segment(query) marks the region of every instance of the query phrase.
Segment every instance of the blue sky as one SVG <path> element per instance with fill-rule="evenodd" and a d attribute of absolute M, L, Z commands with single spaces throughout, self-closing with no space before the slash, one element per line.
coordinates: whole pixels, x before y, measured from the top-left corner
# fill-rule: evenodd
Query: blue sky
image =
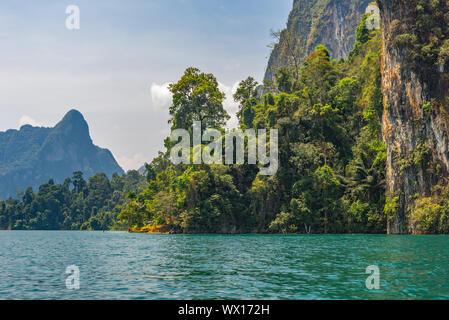
<path fill-rule="evenodd" d="M 149 162 L 163 147 L 163 139 L 170 133 L 167 123 L 170 98 L 165 84 L 177 81 L 187 67 L 194 66 L 214 74 L 230 98 L 237 82 L 251 75 L 261 82 L 270 50 L 267 46 L 271 41 L 269 30 L 284 28 L 293 0 L 90 0 L 54 1 L 46 0 L 2 0 L 0 4 L 0 82 L 0 132 L 27 123 L 44 126 L 54 126 L 68 110 L 75 108 L 82 112 L 89 124 L 94 143 L 111 150 L 120 164 L 127 170 L 140 167 L 145 161 Z M 68 30 L 65 26 L 67 5 L 77 5 L 80 10 L 80 30 Z M 229 99 L 224 103 L 229 112 L 235 112 L 236 105 Z"/>

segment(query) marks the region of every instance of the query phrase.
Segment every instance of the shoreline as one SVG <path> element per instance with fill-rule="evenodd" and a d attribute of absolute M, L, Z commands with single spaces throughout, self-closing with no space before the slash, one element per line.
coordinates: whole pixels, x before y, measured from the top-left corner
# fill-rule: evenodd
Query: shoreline
<path fill-rule="evenodd" d="M 22 230 L 18 229 L 0 229 L 0 231 L 26 231 L 30 232 L 37 231 L 43 231 L 58 232 L 62 231 L 75 232 L 110 232 L 129 233 L 150 234 L 173 235 L 230 235 L 228 236 L 237 235 L 273 235 L 271 236 L 280 235 L 288 236 L 301 235 L 319 236 L 351 235 L 355 236 L 358 235 L 362 235 L 395 236 L 449 236 L 449 234 L 440 234 L 436 233 L 432 234 L 399 234 L 377 233 L 312 233 L 245 233 L 180 233 L 172 232 L 168 231 L 156 230 L 148 228 L 141 228 L 143 229 L 123 230 L 68 230 L 66 229 L 62 230 L 56 229 L 52 230 L 44 229 Z"/>

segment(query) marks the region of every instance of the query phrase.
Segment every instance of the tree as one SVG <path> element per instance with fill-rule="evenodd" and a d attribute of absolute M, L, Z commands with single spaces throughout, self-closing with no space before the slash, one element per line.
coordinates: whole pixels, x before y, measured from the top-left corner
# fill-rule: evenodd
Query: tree
<path fill-rule="evenodd" d="M 131 231 L 134 225 L 141 227 L 143 223 L 142 218 L 142 212 L 144 209 L 139 200 L 137 195 L 135 191 L 130 191 L 127 195 L 128 202 L 125 208 L 118 216 L 119 219 L 126 222 L 128 227 L 128 231 Z"/>
<path fill-rule="evenodd" d="M 156 172 L 152 164 L 145 163 L 145 171 L 146 181 L 149 182 L 155 179 L 156 177 Z"/>
<path fill-rule="evenodd" d="M 73 172 L 72 182 L 74 186 L 74 192 L 78 193 L 84 191 L 84 190 L 87 185 L 87 184 L 83 177 L 83 172 L 79 171 L 75 171 L 77 172 Z"/>
<path fill-rule="evenodd" d="M 271 47 L 282 43 L 282 47 L 281 56 L 287 63 L 287 67 L 293 69 L 295 79 L 299 78 L 302 57 L 304 56 L 304 52 L 305 44 L 303 40 L 297 38 L 294 33 L 291 29 L 287 29 L 282 31 L 275 31 L 271 30 L 271 36 L 278 44 L 272 44 Z"/>
<path fill-rule="evenodd" d="M 324 46 L 318 45 L 315 50 L 308 56 L 303 65 L 299 79 L 295 86 L 295 90 L 301 90 L 307 93 L 310 105 L 319 104 L 317 103 L 323 104 L 327 101 L 332 88 L 334 85 L 337 78 L 336 71 L 331 63 L 329 50 Z"/>
<path fill-rule="evenodd" d="M 257 88 L 258 84 L 253 77 L 248 77 L 247 79 L 240 82 L 238 87 L 233 97 L 235 101 L 240 103 L 240 107 L 242 107 L 245 101 L 249 100 L 249 99 L 257 97 Z"/>
<path fill-rule="evenodd" d="M 177 83 L 169 84 L 169 89 L 173 95 L 173 103 L 169 110 L 171 117 L 169 121 L 172 125 L 171 129 L 185 129 L 191 131 L 194 121 L 200 121 L 203 128 L 213 128 L 218 129 L 222 128 L 230 117 L 222 105 L 226 95 L 218 89 L 218 82 L 212 74 L 201 73 L 199 69 L 190 67 L 186 69 L 185 73 Z"/>
<path fill-rule="evenodd" d="M 278 71 L 275 76 L 276 78 L 276 82 L 278 91 L 282 93 L 291 93 L 292 89 L 293 81 L 292 76 L 288 68 L 284 67 L 283 67 L 278 70 Z"/>
<path fill-rule="evenodd" d="M 239 109 L 237 113 L 237 117 L 240 123 L 250 127 L 250 123 L 253 121 L 254 115 L 254 111 L 253 107 L 257 104 L 257 89 L 258 83 L 252 77 L 248 77 L 247 79 L 240 82 L 238 87 L 233 97 L 235 102 L 239 102 Z"/>

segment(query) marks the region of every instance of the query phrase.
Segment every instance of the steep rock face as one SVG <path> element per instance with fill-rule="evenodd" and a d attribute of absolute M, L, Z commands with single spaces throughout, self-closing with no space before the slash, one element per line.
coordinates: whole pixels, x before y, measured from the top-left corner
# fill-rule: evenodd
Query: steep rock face
<path fill-rule="evenodd" d="M 43 128 L 26 125 L 17 130 L 9 130 L 5 132 L 0 132 L 0 199 L 17 196 L 17 191 L 22 190 L 30 186 L 36 191 L 37 187 L 53 178 L 57 183 L 61 183 L 75 171 L 82 171 L 86 177 L 102 172 L 110 176 L 114 173 L 123 174 L 122 170 L 109 150 L 100 148 L 94 145 L 90 137 L 88 125 L 81 113 L 72 109 L 54 128 Z"/>
<path fill-rule="evenodd" d="M 292 31 L 297 41 L 296 45 L 304 49 L 301 57 L 307 57 L 315 48 L 319 44 L 325 45 L 331 52 L 332 58 L 338 59 L 342 57 L 346 57 L 355 44 L 355 29 L 359 24 L 366 9 L 373 0 L 295 0 L 293 4 L 293 8 L 289 16 L 287 24 L 287 29 Z M 274 75 L 275 69 L 287 65 L 287 60 L 281 53 L 285 44 L 285 38 L 281 37 L 280 42 L 274 47 L 268 62 L 268 65 L 265 76 L 265 80 L 272 80 Z"/>
<path fill-rule="evenodd" d="M 435 185 L 442 184 L 449 171 L 449 141 L 448 137 L 449 127 L 449 114 L 448 101 L 449 88 L 448 73 L 449 41 L 449 6 L 447 1 L 439 0 L 434 1 L 422 0 L 378 0 L 383 29 L 382 76 L 382 89 L 384 100 L 384 109 L 382 125 L 383 137 L 387 147 L 387 196 L 394 209 L 389 217 L 388 226 L 388 233 L 414 233 L 413 227 L 409 220 L 409 214 L 413 207 L 413 202 L 417 198 L 431 195 Z"/>

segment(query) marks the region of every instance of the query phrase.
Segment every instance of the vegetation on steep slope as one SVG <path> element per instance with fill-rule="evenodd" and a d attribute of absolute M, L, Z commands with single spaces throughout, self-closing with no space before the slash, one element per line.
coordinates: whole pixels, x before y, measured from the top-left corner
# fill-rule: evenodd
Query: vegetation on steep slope
<path fill-rule="evenodd" d="M 380 90 L 380 40 L 378 32 L 369 32 L 364 25 L 366 19 L 358 30 L 356 48 L 348 60 L 331 60 L 329 51 L 323 46 L 319 46 L 308 57 L 296 77 L 295 68 L 281 68 L 276 77 L 276 91 L 260 97 L 257 93 L 257 84 L 252 78 L 242 81 L 234 99 L 240 102 L 239 118 L 241 129 L 252 128 L 275 128 L 279 130 L 280 168 L 274 176 L 268 177 L 259 175 L 257 165 L 173 165 L 168 160 L 168 152 L 155 159 L 149 167 L 152 173 L 152 178 L 144 192 L 132 196 L 119 217 L 128 222 L 130 227 L 175 232 L 385 232 L 385 148 L 380 138 L 380 118 L 382 110 L 382 102 Z M 213 76 L 202 74 L 196 69 L 198 78 L 211 80 L 207 83 L 195 82 L 181 101 L 196 101 L 187 93 L 203 92 L 202 86 L 210 88 L 217 87 Z M 171 87 L 177 104 L 175 88 L 179 88 L 191 75 L 192 69 L 188 69 L 182 79 Z M 172 112 L 172 123 L 177 123 L 178 114 Z M 189 113 L 184 109 L 183 116 Z"/>
<path fill-rule="evenodd" d="M 378 0 L 383 25 L 383 70 L 382 85 L 385 105 L 383 119 L 383 138 L 387 147 L 387 191 L 389 207 L 388 228 L 389 233 L 432 233 L 436 230 L 446 230 L 445 214 L 447 210 L 445 204 L 447 180 L 449 173 L 448 132 L 449 80 L 448 76 L 449 2 L 441 0 L 400 0 Z M 437 228 L 426 222 L 428 216 L 439 223 Z"/>
<path fill-rule="evenodd" d="M 265 76 L 265 80 L 269 82 L 273 80 L 279 68 L 287 66 L 293 62 L 296 64 L 302 63 L 307 56 L 313 51 L 318 44 L 322 44 L 328 47 L 331 51 L 332 57 L 336 59 L 345 58 L 353 46 L 355 42 L 354 30 L 360 21 L 361 17 L 368 5 L 373 0 L 317 0 L 315 1 L 295 0 L 285 29 L 281 31 L 272 32 L 276 42 L 272 44 L 273 50 L 270 56 Z"/>
<path fill-rule="evenodd" d="M 365 19 L 357 32 L 357 47 L 347 60 L 331 60 L 329 51 L 323 46 L 318 46 L 308 57 L 298 72 L 290 67 L 281 68 L 276 76 L 275 91 L 259 97 L 256 82 L 252 78 L 242 81 L 234 97 L 240 104 L 238 115 L 241 129 L 275 128 L 279 130 L 280 168 L 274 176 L 260 176 L 257 165 L 174 165 L 168 159 L 172 143 L 166 140 L 167 150 L 146 167 L 147 185 L 144 190 L 138 190 L 138 177 L 131 188 L 117 182 L 123 179 L 115 175 L 111 182 L 103 175 L 93 176 L 87 184 L 78 175 L 59 186 L 51 181 L 41 187 L 36 195 L 29 189 L 22 196 L 21 201 L 11 200 L 0 203 L 2 228 L 35 228 L 96 229 L 120 224 L 130 229 L 142 229 L 169 232 L 224 232 L 385 232 L 384 189 L 385 148 L 380 139 L 380 121 L 381 107 L 379 55 L 380 51 L 379 34 L 365 29 Z M 213 75 L 202 73 L 197 69 L 189 68 L 178 82 L 170 86 L 173 96 L 173 105 L 170 109 L 172 129 L 189 128 L 194 120 L 209 121 L 207 125 L 221 130 L 228 117 L 222 105 L 224 94 L 218 90 L 218 83 Z"/>
<path fill-rule="evenodd" d="M 76 174 L 72 181 L 59 186 L 51 182 L 42 186 L 37 194 L 28 189 L 19 201 L 11 200 L 0 202 L 0 227 L 20 229 L 46 228 L 93 229 L 115 227 L 152 232 L 217 233 L 258 232 L 289 233 L 385 233 L 387 219 L 395 214 L 398 208 L 397 198 L 385 198 L 387 149 L 381 138 L 381 120 L 383 109 L 381 87 L 380 55 L 381 47 L 380 32 L 366 29 L 366 15 L 356 31 L 356 44 L 347 59 L 333 60 L 328 49 L 319 44 L 296 71 L 296 65 L 289 64 L 278 70 L 270 92 L 261 96 L 257 82 L 250 77 L 240 83 L 234 98 L 240 105 L 238 116 L 241 129 L 279 129 L 279 169 L 274 176 L 261 176 L 257 165 L 238 165 L 174 164 L 168 161 L 173 142 L 165 141 L 167 150 L 146 166 L 146 184 L 138 173 L 131 173 L 123 177 L 116 176 L 110 181 L 103 175 L 98 175 L 83 183 Z M 185 128 L 190 130 L 193 121 L 202 120 L 209 126 L 221 130 L 223 135 L 229 134 L 223 127 L 228 117 L 223 107 L 224 94 L 219 90 L 216 78 L 195 68 L 188 68 L 180 80 L 170 86 L 173 96 L 173 104 L 170 110 L 172 129 Z M 446 188 L 440 188 L 437 196 L 419 199 L 411 218 L 418 233 L 449 233 L 449 197 Z"/>

